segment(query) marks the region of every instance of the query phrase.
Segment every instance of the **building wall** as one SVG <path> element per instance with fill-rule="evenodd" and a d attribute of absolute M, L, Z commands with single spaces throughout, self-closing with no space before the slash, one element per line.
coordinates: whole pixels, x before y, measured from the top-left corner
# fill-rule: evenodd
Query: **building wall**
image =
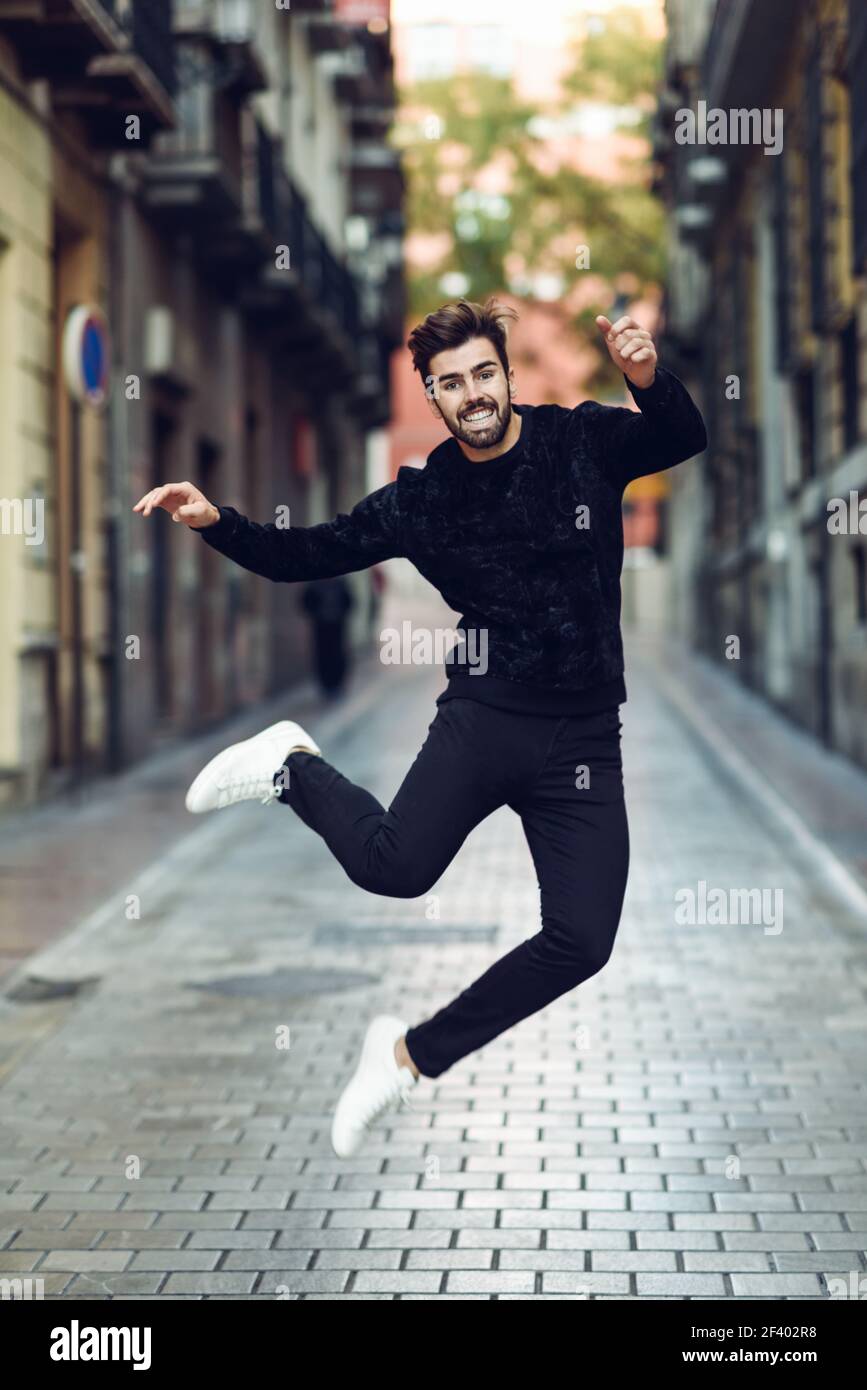
<path fill-rule="evenodd" d="M 258 521 L 271 522 L 288 506 L 292 526 L 314 524 L 354 505 L 366 490 L 366 433 L 388 413 L 388 380 L 359 349 L 391 345 L 385 297 L 356 312 L 360 288 L 340 254 L 352 204 L 351 151 L 360 134 L 346 104 L 366 102 L 384 53 L 361 44 L 357 86 L 334 91 L 335 65 L 313 56 L 303 15 L 257 5 L 254 24 L 267 87 L 217 83 L 209 58 L 219 58 L 219 40 L 175 36 L 159 59 L 186 44 L 197 60 L 178 74 L 174 133 L 166 131 L 168 99 L 150 109 L 151 133 L 139 148 L 129 147 L 113 119 L 135 93 L 72 72 L 54 73 L 51 44 L 44 53 L 49 79 L 23 82 L 13 44 L 38 45 L 26 14 L 0 14 L 0 491 L 13 529 L 16 499 L 45 497 L 45 544 L 26 548 L 22 534 L 0 535 L 0 801 L 30 801 L 145 756 L 163 744 L 214 725 L 236 710 L 304 679 L 311 671 L 307 621 L 299 607 L 300 586 L 272 584 L 233 565 L 161 510 L 146 520 L 131 511 L 138 497 L 158 483 L 187 480 Z M 105 311 L 112 345 L 109 408 L 73 411 L 60 369 L 61 332 L 70 307 L 84 301 Z M 268 239 L 305 225 L 288 212 L 291 184 L 306 196 L 309 226 L 301 237 L 300 265 L 319 277 L 322 298 L 305 305 L 303 287 L 275 289 Z M 156 316 L 171 328 L 170 362 L 157 365 L 150 355 Z M 369 577 L 351 577 L 359 602 L 353 629 L 362 641 Z M 371 262 L 381 259 L 380 238 L 396 237 L 367 213 Z M 249 105 L 271 135 L 272 145 L 250 137 Z M 80 476 L 80 534 L 74 533 L 75 476 Z M 58 18 L 53 10 L 36 18 L 50 27 Z"/>
<path fill-rule="evenodd" d="M 0 608 L 0 686 L 4 693 L 0 706 L 0 797 L 13 795 L 23 762 L 46 757 L 24 715 L 30 701 L 44 711 L 48 696 L 39 690 L 39 659 L 25 656 L 26 648 L 50 650 L 55 637 L 54 576 L 47 537 L 52 533 L 56 512 L 53 484 L 50 389 L 53 366 L 51 316 L 51 149 L 43 126 L 4 86 L 0 91 L 0 326 L 0 494 L 11 503 L 45 499 L 45 543 L 27 546 L 23 534 L 16 534 L 14 512 L 0 534 L 0 589 L 7 598 Z M 4 75 L 14 66 L 4 54 Z"/>
<path fill-rule="evenodd" d="M 194 251 L 184 254 L 131 200 L 123 209 L 123 256 L 136 272 L 123 274 L 124 371 L 142 374 L 142 401 L 124 401 L 116 391 L 119 436 L 127 456 L 128 496 L 134 500 L 160 481 L 191 480 L 217 505 L 231 505 L 258 521 L 274 521 L 278 507 L 289 506 L 292 524 L 306 524 L 306 483 L 292 471 L 292 415 L 307 402 L 291 394 L 292 362 L 284 356 L 276 359 L 243 314 L 197 274 Z M 127 579 L 124 606 L 131 632 L 142 637 L 142 660 L 124 662 L 124 741 L 128 758 L 141 755 L 160 733 L 207 726 L 308 670 L 290 586 L 274 586 L 234 566 L 160 511 L 144 521 L 130 513 L 124 523 Z M 174 394 L 143 371 L 145 316 L 152 305 L 166 305 L 188 335 L 187 391 Z M 168 651 L 164 672 L 158 659 L 159 632 Z"/>
<path fill-rule="evenodd" d="M 73 118 L 54 125 L 47 117 L 38 87 L 24 88 L 11 50 L 3 45 L 0 94 L 0 387 L 0 492 L 4 498 L 44 502 L 44 540 L 28 546 L 21 535 L 3 535 L 0 550 L 0 683 L 4 692 L 0 717 L 0 800 L 32 799 L 74 762 L 84 765 L 101 755 L 105 729 L 105 577 L 103 567 L 103 474 L 105 463 L 104 421 L 98 413 L 83 409 L 77 421 L 82 525 L 78 544 L 70 532 L 74 431 L 70 400 L 61 369 L 62 332 L 68 311 L 78 303 L 104 304 L 106 283 L 106 245 L 101 185 L 83 156 Z M 73 718 L 74 665 L 80 660 L 84 696 L 80 748 Z M 72 592 L 81 584 L 81 643 L 74 649 Z"/>
<path fill-rule="evenodd" d="M 289 35 L 287 73 L 288 100 L 287 105 L 288 155 L 299 186 L 307 198 L 312 212 L 337 248 L 343 245 L 345 219 L 348 211 L 346 178 L 342 163 L 347 147 L 347 131 L 345 115 L 334 99 L 330 72 L 337 59 L 327 53 L 318 57 L 312 53 L 303 24 L 292 26 Z M 278 18 L 277 38 L 282 37 Z"/>
<path fill-rule="evenodd" d="M 682 174 L 693 151 L 661 142 L 673 245 L 664 343 L 704 403 L 711 444 L 699 477 L 675 469 L 672 502 L 676 627 L 716 660 L 724 661 L 727 636 L 741 638 L 741 659 L 725 666 L 830 746 L 867 766 L 867 521 L 836 536 L 829 529 L 829 502 L 834 498 L 867 498 L 867 266 L 854 264 L 853 178 L 865 176 L 852 168 L 853 75 L 850 69 L 849 18 L 856 10 L 843 0 L 823 0 L 822 4 L 793 3 L 776 69 L 747 54 L 735 65 L 744 87 L 736 104 L 784 111 L 784 153 L 770 156 L 754 145 L 726 151 L 723 191 L 710 203 L 707 227 L 691 236 L 683 232 L 685 203 L 702 200 Z M 724 35 L 704 32 L 693 51 L 675 22 L 680 49 L 669 52 L 669 83 L 676 83 L 676 102 L 690 106 L 706 94 L 703 61 L 709 44 L 723 45 Z M 722 18 L 731 25 L 760 16 L 762 6 L 756 1 Z M 740 379 L 740 400 L 727 400 L 724 383 L 731 372 Z M 672 18 L 682 7 L 668 0 Z"/>

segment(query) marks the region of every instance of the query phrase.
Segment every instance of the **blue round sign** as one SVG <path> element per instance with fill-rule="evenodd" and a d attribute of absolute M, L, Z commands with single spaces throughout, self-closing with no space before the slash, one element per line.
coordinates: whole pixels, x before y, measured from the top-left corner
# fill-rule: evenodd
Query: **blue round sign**
<path fill-rule="evenodd" d="M 63 359 L 64 375 L 68 389 L 76 400 L 97 407 L 102 406 L 107 398 L 109 350 L 107 326 L 101 311 L 93 306 L 79 305 L 70 311 L 64 328 L 63 345 Z"/>

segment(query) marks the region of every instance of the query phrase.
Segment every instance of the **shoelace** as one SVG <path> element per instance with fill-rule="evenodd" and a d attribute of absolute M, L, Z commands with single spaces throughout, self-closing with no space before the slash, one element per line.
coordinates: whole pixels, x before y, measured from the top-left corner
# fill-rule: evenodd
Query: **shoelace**
<path fill-rule="evenodd" d="M 264 781 L 256 782 L 240 780 L 230 783 L 218 784 L 219 798 L 221 805 L 225 806 L 246 798 L 249 790 L 254 789 L 257 795 L 260 795 L 261 804 L 268 804 L 279 796 L 281 789 L 272 783 L 267 785 Z"/>

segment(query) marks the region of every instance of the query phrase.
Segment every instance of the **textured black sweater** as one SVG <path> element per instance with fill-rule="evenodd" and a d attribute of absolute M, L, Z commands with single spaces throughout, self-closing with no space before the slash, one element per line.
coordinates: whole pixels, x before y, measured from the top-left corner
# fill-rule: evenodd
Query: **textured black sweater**
<path fill-rule="evenodd" d="M 553 713 L 588 708 L 587 695 L 603 688 L 615 699 L 625 698 L 620 620 L 623 548 L 622 491 L 631 480 L 666 469 L 701 452 L 708 443 L 703 420 L 687 390 L 675 375 L 658 366 L 652 386 L 643 391 L 626 382 L 640 412 L 587 401 L 575 407 L 514 405 L 522 423 L 518 443 L 501 456 L 480 463 L 467 460 L 452 436 L 433 450 L 423 468 L 400 467 L 396 478 L 329 522 L 305 528 L 255 524 L 230 507 L 220 507 L 220 521 L 200 531 L 203 540 L 245 568 L 274 581 L 293 582 L 346 574 L 397 556 L 407 557 L 462 617 L 457 629 L 477 630 L 465 649 L 470 662 L 485 651 L 489 685 L 536 690 Z M 452 692 L 469 694 L 487 679 L 452 661 L 447 664 Z"/>

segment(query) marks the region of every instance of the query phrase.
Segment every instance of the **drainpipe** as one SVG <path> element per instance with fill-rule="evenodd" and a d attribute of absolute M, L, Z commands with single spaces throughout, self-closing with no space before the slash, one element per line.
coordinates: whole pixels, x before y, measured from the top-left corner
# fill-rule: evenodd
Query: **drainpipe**
<path fill-rule="evenodd" d="M 107 199 L 110 213 L 108 228 L 108 273 L 107 314 L 110 327 L 111 363 L 108 414 L 108 461 L 107 474 L 109 494 L 106 500 L 106 569 L 108 588 L 107 734 L 106 759 L 108 770 L 116 773 L 124 764 L 123 714 L 122 629 L 122 597 L 120 589 L 120 556 L 122 552 L 123 523 L 121 517 L 124 469 L 124 399 L 122 387 L 122 358 L 125 341 L 123 309 L 123 241 L 124 193 L 122 179 L 110 178 Z"/>
<path fill-rule="evenodd" d="M 70 432 L 70 546 L 69 564 L 71 571 L 72 733 L 73 784 L 76 795 L 80 794 L 84 776 L 84 672 L 83 581 L 85 557 L 82 542 L 82 452 L 81 445 L 82 415 L 80 403 L 70 396 L 69 428 Z"/>

